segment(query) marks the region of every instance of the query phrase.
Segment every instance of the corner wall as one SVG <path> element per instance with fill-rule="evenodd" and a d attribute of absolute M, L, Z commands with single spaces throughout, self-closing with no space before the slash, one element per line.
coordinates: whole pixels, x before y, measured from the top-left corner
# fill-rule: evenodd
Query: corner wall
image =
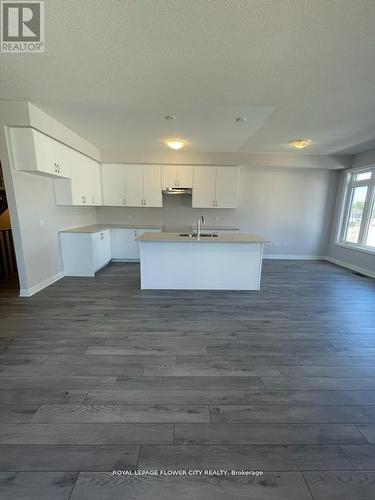
<path fill-rule="evenodd" d="M 81 151 L 94 158 L 99 158 L 99 151 L 86 141 L 47 115 L 31 104 L 23 102 L 0 102 L 0 158 L 2 164 L 14 241 L 15 245 L 21 292 L 24 297 L 30 295 L 62 277 L 62 264 L 58 234 L 59 230 L 80 225 L 92 224 L 96 222 L 95 208 L 55 206 L 54 198 L 53 181 L 51 177 L 31 173 L 16 171 L 13 165 L 11 154 L 8 148 L 9 144 L 7 126 L 31 126 L 44 132 Z"/>

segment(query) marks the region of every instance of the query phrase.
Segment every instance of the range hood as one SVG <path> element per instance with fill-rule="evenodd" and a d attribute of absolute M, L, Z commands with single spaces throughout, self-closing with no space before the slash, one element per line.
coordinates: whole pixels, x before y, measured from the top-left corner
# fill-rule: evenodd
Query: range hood
<path fill-rule="evenodd" d="M 164 188 L 162 191 L 163 194 L 170 195 L 192 195 L 192 189 L 190 188 L 175 187 L 171 187 L 169 188 Z"/>

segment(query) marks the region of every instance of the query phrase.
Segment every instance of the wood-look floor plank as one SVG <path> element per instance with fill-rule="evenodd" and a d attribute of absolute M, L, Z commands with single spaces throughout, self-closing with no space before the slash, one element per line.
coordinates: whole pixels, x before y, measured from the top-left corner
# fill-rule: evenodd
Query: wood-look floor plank
<path fill-rule="evenodd" d="M 354 470 L 352 465 L 340 447 L 335 445 L 284 445 L 280 446 L 244 445 L 175 445 L 157 446 L 142 446 L 140 458 L 139 467 L 152 469 L 159 468 L 201 468 L 214 469 L 241 468 L 253 470 L 321 470 L 322 466 L 327 470 Z M 345 449 L 350 446 L 362 447 L 367 445 L 348 445 Z"/>
<path fill-rule="evenodd" d="M 72 472 L 65 473 L 63 472 L 36 472 L 0 472 L 0 496 L 1 500 L 64 500 L 68 500 L 78 477 L 78 473 Z"/>
<path fill-rule="evenodd" d="M 256 404 L 291 405 L 345 405 L 359 405 L 363 406 L 368 405 L 372 406 L 375 405 L 375 391 L 335 390 L 286 390 L 254 389 L 245 391 L 246 398 L 248 403 Z"/>
<path fill-rule="evenodd" d="M 60 423 L 54 422 L 52 423 L 0 423 L 0 444 L 47 445 L 100 445 L 147 444 L 168 444 L 173 442 L 174 424 L 146 424 L 142 423 L 112 424 L 107 423 L 103 424 L 91 424 Z"/>
<path fill-rule="evenodd" d="M 314 444 L 318 445 L 325 444 L 365 444 L 366 440 L 356 427 L 352 424 L 286 424 L 276 423 L 272 424 L 258 423 L 236 423 L 190 424 L 183 424 L 177 423 L 175 427 L 175 443 L 182 444 L 238 444 L 269 445 Z"/>
<path fill-rule="evenodd" d="M 128 390 L 116 389 L 118 390 L 89 390 L 85 399 L 85 403 L 101 403 L 124 404 L 204 404 L 236 403 L 246 403 L 246 400 L 244 391 L 232 389 L 228 390 L 223 389 L 219 390 L 212 389 L 210 390 L 201 390 L 197 389 L 193 390 L 185 389 L 184 391 L 171 389 L 167 390 L 160 389 L 144 390 L 138 390 L 134 389 Z"/>
<path fill-rule="evenodd" d="M 208 406 L 188 405 L 142 405 L 98 404 L 83 404 L 79 405 L 69 404 L 63 404 L 59 405 L 42 405 L 32 419 L 32 423 L 41 422 L 102 423 L 154 423 L 165 422 L 169 423 L 180 422 L 210 422 L 210 415 Z"/>
<path fill-rule="evenodd" d="M 115 386 L 122 389 L 202 389 L 206 390 L 217 389 L 243 389 L 264 387 L 262 380 L 258 377 L 223 376 L 209 377 L 196 376 L 184 377 L 145 377 L 122 377 L 120 376 Z"/>
<path fill-rule="evenodd" d="M 124 446 L 105 446 L 97 445 L 93 446 L 73 445 L 68 446 L 64 445 L 0 445 L 0 471 L 49 471 L 64 472 L 87 471 L 107 471 L 119 468 L 135 468 L 139 453 L 139 447 L 134 445 Z"/>
<path fill-rule="evenodd" d="M 312 406 L 284 405 L 280 406 L 274 405 L 216 405 L 211 407 L 211 418 L 213 422 L 264 422 L 295 423 L 299 422 L 322 423 L 350 423 L 355 422 L 360 423 L 375 422 L 375 407 L 369 406 L 334 406 L 330 405 L 318 406 L 319 405 Z"/>

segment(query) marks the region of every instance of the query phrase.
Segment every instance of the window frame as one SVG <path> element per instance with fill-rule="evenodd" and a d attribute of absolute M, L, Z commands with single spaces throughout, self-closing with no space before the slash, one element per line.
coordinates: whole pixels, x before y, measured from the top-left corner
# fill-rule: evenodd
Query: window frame
<path fill-rule="evenodd" d="M 370 166 L 347 170 L 345 181 L 345 188 L 343 193 L 339 227 L 337 232 L 336 245 L 353 250 L 371 254 L 375 254 L 375 248 L 366 244 L 367 236 L 370 228 L 370 224 L 372 209 L 375 203 L 375 165 L 368 165 Z M 368 186 L 358 239 L 358 243 L 354 243 L 345 241 L 346 234 L 349 222 L 351 205 L 355 187 Z M 371 171 L 371 179 L 359 181 L 355 180 L 356 175 L 369 171 Z"/>

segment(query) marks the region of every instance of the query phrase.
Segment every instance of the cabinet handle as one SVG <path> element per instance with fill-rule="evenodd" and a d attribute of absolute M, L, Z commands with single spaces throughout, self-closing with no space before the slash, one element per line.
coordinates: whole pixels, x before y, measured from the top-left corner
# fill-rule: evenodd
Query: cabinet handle
<path fill-rule="evenodd" d="M 92 203 L 95 204 L 95 199 L 96 198 L 92 197 Z"/>
<path fill-rule="evenodd" d="M 100 237 L 102 241 L 104 238 L 104 234 L 102 233 L 100 233 Z"/>
<path fill-rule="evenodd" d="M 127 199 L 123 198 L 123 205 L 126 205 L 126 200 Z"/>
<path fill-rule="evenodd" d="M 144 200 L 144 206 L 146 206 L 147 202 L 146 204 L 146 200 Z"/>
<path fill-rule="evenodd" d="M 85 204 L 86 202 L 86 197 L 84 196 L 82 196 L 82 203 Z"/>

